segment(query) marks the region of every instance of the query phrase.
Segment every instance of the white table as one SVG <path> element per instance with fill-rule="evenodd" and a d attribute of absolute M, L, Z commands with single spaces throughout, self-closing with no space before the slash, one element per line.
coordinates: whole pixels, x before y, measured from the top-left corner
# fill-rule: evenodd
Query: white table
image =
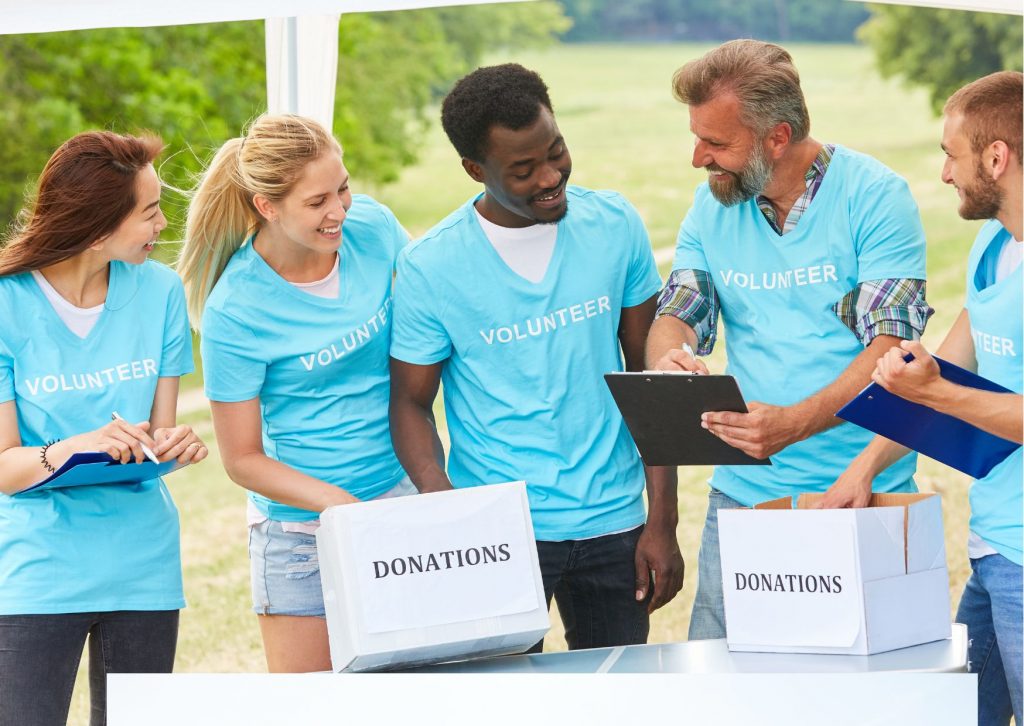
<path fill-rule="evenodd" d="M 617 726 L 637 720 L 639 702 L 645 722 L 674 723 L 680 721 L 720 725 L 799 726 L 927 723 L 933 726 L 961 726 L 974 720 L 978 704 L 975 677 L 961 674 L 966 668 L 966 629 L 954 624 L 951 639 L 871 656 L 729 653 L 724 640 L 634 646 L 486 659 L 428 667 L 413 672 L 418 675 L 370 674 L 312 676 L 300 674 L 110 674 L 107 684 L 110 726 L 145 724 L 149 726 L 220 726 L 225 723 L 273 724 L 291 722 L 336 723 L 342 711 L 347 721 L 386 724 L 416 723 L 422 726 L 519 726 L 533 722 L 558 723 Z M 584 674 L 599 672 L 624 674 L 615 678 L 594 678 Z M 649 698 L 649 693 L 671 694 L 671 698 Z"/>
<path fill-rule="evenodd" d="M 431 673 L 781 673 L 860 673 L 883 672 L 962 673 L 967 671 L 967 639 L 966 626 L 954 623 L 950 639 L 868 656 L 755 653 L 730 652 L 724 639 L 664 644 L 652 644 L 502 657 L 429 666 L 413 671 Z"/>

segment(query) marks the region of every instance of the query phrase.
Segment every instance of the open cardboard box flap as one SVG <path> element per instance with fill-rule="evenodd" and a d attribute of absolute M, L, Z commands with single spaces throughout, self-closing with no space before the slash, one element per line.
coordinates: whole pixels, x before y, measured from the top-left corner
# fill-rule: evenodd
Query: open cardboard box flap
<path fill-rule="evenodd" d="M 938 496 L 937 494 L 926 492 L 918 492 L 916 493 L 873 493 L 868 503 L 867 508 L 876 507 L 900 506 L 909 507 L 927 499 Z M 803 493 L 798 496 L 795 509 L 813 509 L 824 497 L 825 493 Z M 788 496 L 759 503 L 754 505 L 753 509 L 793 509 L 793 498 Z"/>
<path fill-rule="evenodd" d="M 941 499 L 938 494 L 927 492 L 912 493 L 874 493 L 865 509 L 885 507 L 904 507 L 903 531 L 905 572 L 909 574 L 946 566 L 946 558 L 941 511 Z M 794 510 L 793 497 L 783 497 L 757 504 L 752 508 L 758 510 Z M 803 493 L 797 498 L 795 510 L 812 510 L 824 497 L 824 493 Z"/>

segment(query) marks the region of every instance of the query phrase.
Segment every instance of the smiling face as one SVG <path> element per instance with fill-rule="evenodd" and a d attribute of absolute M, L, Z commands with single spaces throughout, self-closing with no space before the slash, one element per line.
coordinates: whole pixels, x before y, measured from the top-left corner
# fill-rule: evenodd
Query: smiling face
<path fill-rule="evenodd" d="M 763 194 L 772 177 L 772 168 L 765 151 L 763 141 L 757 138 L 754 132 L 741 122 L 739 101 L 734 94 L 720 93 L 704 104 L 689 106 L 690 128 L 695 137 L 692 166 L 708 170 L 708 184 L 713 196 L 725 206 L 731 206 Z"/>
<path fill-rule="evenodd" d="M 981 220 L 995 218 L 1003 205 L 1004 195 L 994 179 L 987 174 L 983 162 L 983 155 L 972 150 L 970 142 L 963 130 L 963 117 L 959 113 L 945 118 L 941 147 L 946 155 L 941 177 L 943 182 L 952 185 L 956 188 L 960 201 L 958 212 L 963 219 L 972 220 Z"/>
<path fill-rule="evenodd" d="M 113 232 L 92 245 L 91 249 L 100 252 L 110 260 L 117 260 L 132 264 L 140 264 L 146 260 L 160 233 L 168 224 L 160 208 L 161 184 L 153 166 L 149 164 L 140 169 L 135 178 L 135 207 Z"/>
<path fill-rule="evenodd" d="M 266 220 L 266 224 L 274 227 L 274 238 L 286 240 L 300 250 L 315 253 L 335 253 L 341 244 L 342 227 L 347 211 L 352 206 L 352 196 L 349 184 L 349 175 L 338 153 L 331 151 L 307 164 L 291 191 L 281 200 L 276 202 L 270 201 L 257 195 L 254 202 Z"/>
<path fill-rule="evenodd" d="M 523 227 L 535 224 L 553 224 L 561 220 L 568 211 L 565 188 L 571 172 L 571 157 L 551 111 L 542 105 L 537 119 L 533 124 L 518 130 L 497 126 L 490 128 L 485 158 L 482 164 L 463 158 L 464 167 L 471 177 L 485 186 L 485 194 L 478 205 L 478 210 L 489 221 L 504 227 Z"/>

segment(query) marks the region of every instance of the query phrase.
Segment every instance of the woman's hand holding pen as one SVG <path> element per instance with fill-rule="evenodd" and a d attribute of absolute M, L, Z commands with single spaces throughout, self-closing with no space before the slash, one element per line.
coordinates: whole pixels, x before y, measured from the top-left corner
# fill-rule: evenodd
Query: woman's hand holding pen
<path fill-rule="evenodd" d="M 183 424 L 170 428 L 160 428 L 155 431 L 153 437 L 155 442 L 152 448 L 155 455 L 163 462 L 175 459 L 181 464 L 197 463 L 208 456 L 208 449 L 190 426 Z"/>
<path fill-rule="evenodd" d="M 97 451 L 106 453 L 121 463 L 141 463 L 149 459 L 145 449 L 149 449 L 161 463 L 175 459 L 182 464 L 197 463 L 208 456 L 208 449 L 188 425 L 156 429 L 151 437 L 149 433 L 150 424 L 147 420 L 134 424 L 117 417 L 98 429 L 75 436 L 54 445 L 51 463 L 59 466 L 74 452 Z"/>
<path fill-rule="evenodd" d="M 150 424 L 147 420 L 135 425 L 121 419 L 114 419 L 98 429 L 66 439 L 68 457 L 74 452 L 97 451 L 105 453 L 122 463 L 136 462 L 141 463 L 147 460 L 143 445 L 153 448 L 156 444 L 148 432 Z"/>

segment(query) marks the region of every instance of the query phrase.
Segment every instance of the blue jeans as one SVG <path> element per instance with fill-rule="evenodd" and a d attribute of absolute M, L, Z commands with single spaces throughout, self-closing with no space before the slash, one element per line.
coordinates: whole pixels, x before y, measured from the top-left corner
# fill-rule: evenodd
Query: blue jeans
<path fill-rule="evenodd" d="M 638 540 L 643 530 L 642 526 L 629 531 L 590 539 L 555 542 L 536 541 L 547 603 L 554 597 L 565 628 L 566 641 L 571 650 L 646 643 L 649 631 L 649 619 L 646 601 L 638 602 L 635 597 L 636 589 L 635 553 Z M 541 640 L 529 652 L 540 652 L 543 644 Z"/>
<path fill-rule="evenodd" d="M 1005 726 L 1013 714 L 1017 724 L 1024 724 L 1022 720 L 1022 628 L 1024 624 L 1024 603 L 1022 599 L 1022 567 L 997 554 L 971 560 L 972 571 L 959 605 L 956 620 L 968 627 L 970 672 L 978 674 L 978 726 Z"/>
<path fill-rule="evenodd" d="M 693 606 L 688 634 L 688 640 L 718 639 L 726 637 L 722 575 L 719 542 L 718 519 L 718 508 L 741 508 L 742 504 L 713 488 L 709 491 L 709 503 L 698 558 L 698 585 Z"/>
<path fill-rule="evenodd" d="M 90 726 L 103 726 L 106 722 L 106 673 L 169 673 L 173 669 L 178 629 L 178 610 L 168 611 L 123 611 L 43 615 L 0 615 L 0 726 L 64 726 L 67 720 L 73 688 L 87 635 L 89 642 L 89 674 L 91 711 Z"/>

